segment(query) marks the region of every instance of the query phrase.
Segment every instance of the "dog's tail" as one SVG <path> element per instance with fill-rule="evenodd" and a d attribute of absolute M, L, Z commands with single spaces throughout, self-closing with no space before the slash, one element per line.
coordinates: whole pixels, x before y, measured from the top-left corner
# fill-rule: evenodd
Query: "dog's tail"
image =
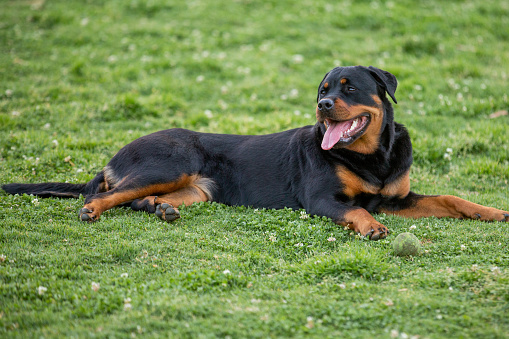
<path fill-rule="evenodd" d="M 27 184 L 14 183 L 2 185 L 3 190 L 10 194 L 29 194 L 44 198 L 52 197 L 69 198 L 79 198 L 80 194 L 84 196 L 92 194 L 98 193 L 101 185 L 104 181 L 104 176 L 102 171 L 96 177 L 89 182 L 84 184 L 58 183 L 58 182 Z"/>

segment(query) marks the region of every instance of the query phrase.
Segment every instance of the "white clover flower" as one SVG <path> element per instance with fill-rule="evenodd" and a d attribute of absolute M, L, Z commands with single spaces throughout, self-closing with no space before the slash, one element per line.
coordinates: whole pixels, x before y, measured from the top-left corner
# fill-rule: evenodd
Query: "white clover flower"
<path fill-rule="evenodd" d="M 0 262 L 4 262 L 6 260 L 6 256 L 3 254 L 1 254 L 0 257 Z"/>
<path fill-rule="evenodd" d="M 412 230 L 416 229 L 417 226 L 416 225 L 412 225 L 412 227 L 411 225 L 409 229 Z"/>
<path fill-rule="evenodd" d="M 100 284 L 95 282 L 92 282 L 91 287 L 94 292 L 97 292 L 100 288 Z"/>
<path fill-rule="evenodd" d="M 222 273 L 226 275 L 227 275 L 231 274 L 230 270 L 227 269 L 222 272 Z"/>
<path fill-rule="evenodd" d="M 326 239 L 330 242 L 332 242 L 336 241 L 336 238 L 332 237 L 328 237 L 330 238 Z"/>
<path fill-rule="evenodd" d="M 298 64 L 303 62 L 304 61 L 304 57 L 303 56 L 299 54 L 294 54 L 296 55 L 293 55 L 292 59 L 294 63 Z"/>
<path fill-rule="evenodd" d="M 466 246 L 462 244 L 460 247 L 460 248 L 462 251 L 466 249 Z"/>
<path fill-rule="evenodd" d="M 39 204 L 39 202 L 37 198 L 36 198 L 32 200 L 32 204 L 34 204 L 36 206 L 40 205 Z"/>
<path fill-rule="evenodd" d="M 305 326 L 309 329 L 311 329 L 315 326 L 314 325 L 313 317 L 309 316 L 308 316 L 306 320 L 307 320 L 307 322 Z"/>
<path fill-rule="evenodd" d="M 495 274 L 500 274 L 501 272 L 500 268 L 496 266 L 495 266 L 491 268 L 491 271 Z"/>
<path fill-rule="evenodd" d="M 37 289 L 37 291 L 39 295 L 43 295 L 47 290 L 47 288 L 43 286 L 39 286 Z"/>
<path fill-rule="evenodd" d="M 341 289 L 345 289 L 346 287 L 346 285 L 342 283 L 338 285 Z"/>
<path fill-rule="evenodd" d="M 123 278 L 127 278 L 128 277 L 128 273 L 122 273 L 121 276 Z"/>

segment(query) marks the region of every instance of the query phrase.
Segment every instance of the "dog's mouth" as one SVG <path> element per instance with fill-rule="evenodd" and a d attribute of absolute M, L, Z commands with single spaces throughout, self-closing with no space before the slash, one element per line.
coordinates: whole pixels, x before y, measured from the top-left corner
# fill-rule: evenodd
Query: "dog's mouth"
<path fill-rule="evenodd" d="M 359 138 L 365 132 L 370 120 L 370 114 L 364 113 L 354 118 L 349 120 L 337 121 L 329 119 L 325 119 L 324 123 L 326 127 L 326 131 L 323 138 L 321 146 L 323 150 L 331 150 L 334 146 L 343 147 L 349 145 Z"/>

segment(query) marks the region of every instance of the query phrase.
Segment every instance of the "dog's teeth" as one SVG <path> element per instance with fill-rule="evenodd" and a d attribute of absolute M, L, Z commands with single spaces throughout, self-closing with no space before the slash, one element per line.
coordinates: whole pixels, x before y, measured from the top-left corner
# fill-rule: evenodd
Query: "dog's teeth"
<path fill-rule="evenodd" d="M 348 131 L 349 132 L 353 131 L 356 127 L 358 124 L 358 120 L 356 120 L 358 119 L 354 120 L 351 126 Z"/>

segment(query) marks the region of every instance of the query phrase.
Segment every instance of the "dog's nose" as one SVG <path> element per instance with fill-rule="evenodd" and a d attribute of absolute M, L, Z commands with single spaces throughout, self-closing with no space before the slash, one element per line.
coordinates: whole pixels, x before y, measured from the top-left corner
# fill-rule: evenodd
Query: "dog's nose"
<path fill-rule="evenodd" d="M 321 100 L 320 100 L 318 104 L 318 109 L 321 111 L 325 110 L 329 110 L 333 108 L 334 104 L 334 102 L 330 99 L 326 98 Z"/>

